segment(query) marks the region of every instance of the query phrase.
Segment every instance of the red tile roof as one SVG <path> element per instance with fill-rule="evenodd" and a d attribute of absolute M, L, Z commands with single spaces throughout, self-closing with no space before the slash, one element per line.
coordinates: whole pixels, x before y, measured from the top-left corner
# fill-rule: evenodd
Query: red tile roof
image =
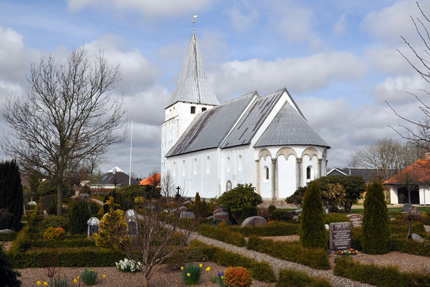
<path fill-rule="evenodd" d="M 428 159 L 422 160 L 424 159 L 420 159 L 415 162 L 394 176 L 384 182 L 384 184 L 390 184 L 415 183 L 430 183 L 430 160 Z"/>
<path fill-rule="evenodd" d="M 161 178 L 161 174 L 158 173 L 151 176 L 140 181 L 139 185 L 154 185 L 154 183 L 157 183 L 157 186 L 160 182 Z"/>

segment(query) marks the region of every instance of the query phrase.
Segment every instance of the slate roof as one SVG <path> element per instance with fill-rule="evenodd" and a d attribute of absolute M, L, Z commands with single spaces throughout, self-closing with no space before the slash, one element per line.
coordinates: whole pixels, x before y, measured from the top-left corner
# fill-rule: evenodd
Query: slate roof
<path fill-rule="evenodd" d="M 249 108 L 239 122 L 234 128 L 220 147 L 225 148 L 249 144 L 256 133 L 268 115 L 284 93 L 284 88 L 275 92 L 259 98 L 253 102 Z"/>
<path fill-rule="evenodd" d="M 99 183 L 95 183 L 98 185 L 106 185 L 111 184 L 119 186 L 125 186 L 129 184 L 129 175 L 125 174 L 122 170 L 117 167 L 112 168 L 108 173 L 103 174 Z M 132 178 L 131 179 L 131 184 L 139 184 L 139 183 L 136 179 Z"/>
<path fill-rule="evenodd" d="M 274 146 L 297 145 L 316 146 L 322 146 L 330 148 L 327 144 L 307 122 L 306 120 L 290 103 L 286 102 L 257 142 L 256 141 L 255 147 Z"/>
<path fill-rule="evenodd" d="M 251 92 L 222 105 L 213 108 L 199 114 L 196 117 L 178 141 L 167 154 L 166 157 L 174 156 L 212 148 L 218 148 L 225 138 L 251 101 L 257 94 L 256 92 Z"/>
<path fill-rule="evenodd" d="M 360 168 L 352 167 L 348 167 L 350 168 L 334 168 L 330 170 L 327 174 L 327 176 L 337 175 L 352 176 L 362 176 L 365 181 L 366 182 L 370 182 L 375 179 L 374 178 L 378 176 L 378 170 L 374 169 Z"/>
<path fill-rule="evenodd" d="M 183 102 L 196 103 L 211 105 L 219 105 L 219 102 L 207 78 L 203 62 L 197 40 L 194 31 L 193 32 L 182 68 L 180 77 L 177 85 L 168 103 L 167 108 L 179 101 Z"/>

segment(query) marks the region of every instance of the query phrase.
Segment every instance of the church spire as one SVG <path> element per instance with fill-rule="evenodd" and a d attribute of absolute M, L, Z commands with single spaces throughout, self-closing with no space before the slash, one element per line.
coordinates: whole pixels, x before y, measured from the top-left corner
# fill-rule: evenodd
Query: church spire
<path fill-rule="evenodd" d="M 177 85 L 168 103 L 167 108 L 179 101 L 193 103 L 211 105 L 218 105 L 219 103 L 217 98 L 209 83 L 206 74 L 197 40 L 194 31 L 193 32 L 182 68 L 180 77 Z"/>

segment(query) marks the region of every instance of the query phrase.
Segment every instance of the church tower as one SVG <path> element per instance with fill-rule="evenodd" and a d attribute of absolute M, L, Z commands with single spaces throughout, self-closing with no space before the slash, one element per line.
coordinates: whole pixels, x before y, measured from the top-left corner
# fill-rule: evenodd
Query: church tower
<path fill-rule="evenodd" d="M 165 120 L 162 125 L 161 146 L 161 163 L 162 177 L 168 168 L 165 165 L 166 161 L 165 156 L 168 152 L 175 144 L 194 119 L 198 114 L 219 105 L 218 100 L 207 78 L 200 51 L 194 31 L 192 35 L 185 58 L 178 83 L 165 109 Z"/>

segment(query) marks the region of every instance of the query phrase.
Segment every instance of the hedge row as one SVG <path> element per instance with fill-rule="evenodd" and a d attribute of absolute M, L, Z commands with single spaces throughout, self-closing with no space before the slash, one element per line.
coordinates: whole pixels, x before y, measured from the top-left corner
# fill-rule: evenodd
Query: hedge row
<path fill-rule="evenodd" d="M 230 227 L 231 230 L 239 232 L 244 236 L 248 237 L 252 235 L 259 236 L 280 236 L 295 235 L 299 234 L 300 225 L 291 223 L 275 222 L 263 227 L 242 227 L 244 228 L 236 227 Z"/>
<path fill-rule="evenodd" d="M 16 238 L 17 234 L 17 233 L 13 231 L 14 232 L 6 233 L 0 233 L 0 241 L 12 241 Z"/>
<path fill-rule="evenodd" d="M 28 244 L 33 248 L 64 248 L 68 247 L 69 248 L 90 247 L 95 247 L 95 241 L 90 239 L 86 239 L 70 238 L 72 239 L 56 240 L 29 240 Z M 27 242 L 23 243 L 27 245 Z"/>
<path fill-rule="evenodd" d="M 89 247 L 85 248 L 76 249 L 72 248 L 66 248 L 58 249 L 58 260 L 56 264 L 57 267 L 112 267 L 115 263 L 124 258 L 122 254 L 117 251 Z M 31 250 L 23 253 L 13 253 L 9 255 L 13 264 L 13 268 L 43 268 L 51 264 L 56 257 L 56 250 L 48 248 L 43 248 L 39 249 Z"/>
<path fill-rule="evenodd" d="M 395 267 L 382 267 L 371 264 L 363 264 L 355 261 L 351 258 L 343 257 L 337 259 L 337 261 L 334 270 L 334 275 L 345 277 L 357 281 L 383 287 L 392 287 L 394 282 L 396 286 L 400 287 L 419 286 L 430 286 L 430 275 L 419 274 L 417 273 L 401 272 Z"/>
<path fill-rule="evenodd" d="M 198 233 L 204 236 L 212 238 L 226 243 L 235 245 L 241 247 L 242 247 L 246 246 L 246 242 L 244 236 L 238 232 L 232 231 L 229 228 L 225 227 L 220 227 L 203 224 L 199 226 Z"/>
<path fill-rule="evenodd" d="M 300 271 L 291 270 L 285 269 L 280 270 L 279 279 L 275 287 L 299 287 L 303 286 L 312 287 L 331 287 L 332 285 L 326 280 L 322 278 L 316 277 L 310 277 L 307 273 Z"/>
<path fill-rule="evenodd" d="M 231 252 L 225 250 L 220 248 L 205 244 L 199 241 L 195 240 L 190 243 L 190 248 L 198 251 L 202 260 L 204 260 L 217 263 L 217 264 L 228 267 L 232 267 L 239 266 L 247 268 L 250 272 L 252 277 L 257 280 L 267 282 L 276 282 L 276 277 L 274 272 L 271 266 L 266 262 L 260 262 L 250 258 Z"/>
<path fill-rule="evenodd" d="M 263 239 L 253 236 L 248 239 L 247 249 L 254 250 L 258 252 L 265 253 L 277 258 L 298 263 L 304 265 L 308 266 L 315 269 L 319 269 L 326 270 L 330 269 L 329 258 L 328 260 L 327 252 L 323 249 L 308 249 L 303 247 L 297 242 L 276 242 L 272 240 L 267 239 Z"/>

